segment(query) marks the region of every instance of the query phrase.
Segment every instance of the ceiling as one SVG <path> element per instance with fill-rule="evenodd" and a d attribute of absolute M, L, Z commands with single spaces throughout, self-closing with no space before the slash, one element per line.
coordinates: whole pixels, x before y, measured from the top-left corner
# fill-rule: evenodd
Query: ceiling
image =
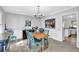
<path fill-rule="evenodd" d="M 63 16 L 63 19 L 66 20 L 76 20 L 76 15 L 77 14 L 74 13 L 70 14 Z"/>
<path fill-rule="evenodd" d="M 5 12 L 19 14 L 24 15 L 31 16 L 35 15 L 37 11 L 37 6 L 2 6 L 2 7 Z M 47 16 L 51 14 L 52 12 L 52 14 L 55 13 L 69 9 L 76 7 L 74 6 L 40 6 L 40 10 L 43 15 Z"/>

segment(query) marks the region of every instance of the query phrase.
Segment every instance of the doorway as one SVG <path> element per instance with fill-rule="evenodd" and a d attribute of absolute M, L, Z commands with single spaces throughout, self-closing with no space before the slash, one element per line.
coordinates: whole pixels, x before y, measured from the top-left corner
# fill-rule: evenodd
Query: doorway
<path fill-rule="evenodd" d="M 76 46 L 77 34 L 77 24 L 76 13 L 73 13 L 69 14 L 62 16 L 62 20 L 63 28 L 63 42 L 65 42 L 72 45 Z"/>

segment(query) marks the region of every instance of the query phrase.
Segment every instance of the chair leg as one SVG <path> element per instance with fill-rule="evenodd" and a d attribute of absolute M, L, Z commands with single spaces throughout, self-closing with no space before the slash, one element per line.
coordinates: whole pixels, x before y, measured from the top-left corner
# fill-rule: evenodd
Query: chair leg
<path fill-rule="evenodd" d="M 10 42 L 9 42 L 6 48 L 6 52 L 9 52 L 10 50 Z"/>
<path fill-rule="evenodd" d="M 29 39 L 29 47 L 31 50 L 31 41 Z"/>
<path fill-rule="evenodd" d="M 27 47 L 28 45 L 28 38 L 27 40 Z"/>
<path fill-rule="evenodd" d="M 41 42 L 41 51 L 42 49 L 42 40 Z"/>
<path fill-rule="evenodd" d="M 44 45 L 46 49 L 48 46 L 48 39 L 46 39 L 45 41 L 44 39 Z"/>
<path fill-rule="evenodd" d="M 32 47 L 32 52 L 36 52 L 37 50 L 37 44 L 34 44 Z"/>
<path fill-rule="evenodd" d="M 48 46 L 48 40 L 47 38 L 46 46 Z"/>
<path fill-rule="evenodd" d="M 38 51 L 39 52 L 43 51 L 42 50 L 42 40 L 39 44 L 40 48 Z"/>

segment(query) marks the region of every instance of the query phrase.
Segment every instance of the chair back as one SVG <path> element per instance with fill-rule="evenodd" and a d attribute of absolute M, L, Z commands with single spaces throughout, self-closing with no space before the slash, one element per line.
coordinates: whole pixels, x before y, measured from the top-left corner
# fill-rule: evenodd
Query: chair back
<path fill-rule="evenodd" d="M 6 30 L 9 32 L 9 35 L 13 35 L 14 33 L 15 32 L 11 29 Z"/>
<path fill-rule="evenodd" d="M 49 30 L 44 30 L 43 34 L 44 33 L 48 35 L 49 34 Z"/>
<path fill-rule="evenodd" d="M 32 45 L 34 43 L 34 39 L 32 35 L 34 33 L 32 32 L 27 31 L 27 39 L 32 42 Z"/>
<path fill-rule="evenodd" d="M 44 31 L 44 29 L 43 28 L 39 28 L 39 32 L 43 33 Z"/>
<path fill-rule="evenodd" d="M 10 42 L 10 36 L 8 36 L 8 38 L 5 42 L 5 51 L 8 51 L 10 48 L 11 43 Z"/>

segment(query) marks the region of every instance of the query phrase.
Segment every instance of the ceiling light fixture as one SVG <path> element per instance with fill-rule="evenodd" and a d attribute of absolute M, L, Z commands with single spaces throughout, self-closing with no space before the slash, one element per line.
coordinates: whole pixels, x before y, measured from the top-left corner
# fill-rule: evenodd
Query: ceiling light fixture
<path fill-rule="evenodd" d="M 44 17 L 46 17 L 41 13 L 40 8 L 40 6 L 37 6 L 37 13 L 33 16 L 36 18 L 40 19 Z"/>

